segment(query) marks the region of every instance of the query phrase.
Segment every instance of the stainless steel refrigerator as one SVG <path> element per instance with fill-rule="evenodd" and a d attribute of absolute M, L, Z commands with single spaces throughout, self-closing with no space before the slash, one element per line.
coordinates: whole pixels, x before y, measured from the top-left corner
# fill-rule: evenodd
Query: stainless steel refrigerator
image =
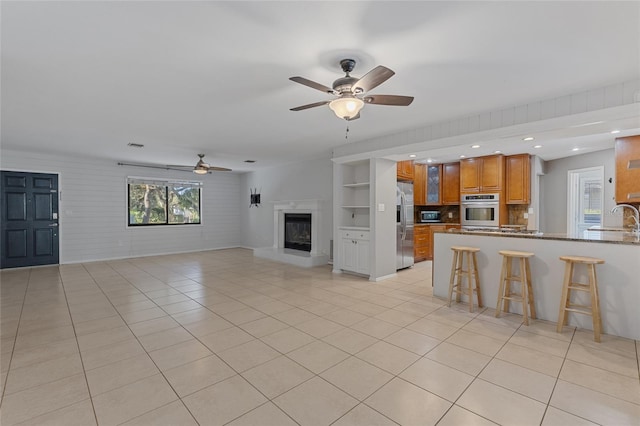
<path fill-rule="evenodd" d="M 409 182 L 397 182 L 397 234 L 396 239 L 397 243 L 396 247 L 397 251 L 397 270 L 407 268 L 414 264 L 414 245 L 413 240 L 414 232 L 413 183 Z"/>

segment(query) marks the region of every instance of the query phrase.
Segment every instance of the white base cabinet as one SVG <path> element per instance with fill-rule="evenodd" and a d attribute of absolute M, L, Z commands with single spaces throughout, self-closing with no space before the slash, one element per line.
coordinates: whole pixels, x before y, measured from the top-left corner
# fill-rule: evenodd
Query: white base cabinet
<path fill-rule="evenodd" d="M 369 259 L 370 255 L 370 231 L 366 230 L 341 230 L 341 270 L 348 271 L 368 275 L 370 271 Z"/>

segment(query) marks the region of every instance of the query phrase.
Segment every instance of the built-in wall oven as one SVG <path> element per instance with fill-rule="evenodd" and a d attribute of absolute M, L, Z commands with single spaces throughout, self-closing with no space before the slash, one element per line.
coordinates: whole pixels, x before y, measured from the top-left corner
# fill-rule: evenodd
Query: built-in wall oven
<path fill-rule="evenodd" d="M 474 194 L 462 195 L 461 200 L 461 225 L 464 227 L 500 227 L 500 202 L 498 193 L 490 194 Z"/>

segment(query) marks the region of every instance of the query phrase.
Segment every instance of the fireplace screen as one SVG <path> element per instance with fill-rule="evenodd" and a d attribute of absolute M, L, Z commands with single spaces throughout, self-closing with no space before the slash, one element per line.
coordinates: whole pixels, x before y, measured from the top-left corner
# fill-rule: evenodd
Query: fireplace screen
<path fill-rule="evenodd" d="M 285 223 L 284 230 L 284 244 L 285 248 L 293 249 L 310 252 L 311 250 L 311 214 L 291 214 L 285 213 L 284 218 Z"/>

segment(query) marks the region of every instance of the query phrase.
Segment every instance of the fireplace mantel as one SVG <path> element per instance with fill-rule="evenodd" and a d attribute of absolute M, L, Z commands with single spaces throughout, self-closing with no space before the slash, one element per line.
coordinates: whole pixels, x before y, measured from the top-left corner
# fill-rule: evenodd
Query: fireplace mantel
<path fill-rule="evenodd" d="M 254 249 L 254 255 L 274 260 L 281 261 L 307 267 L 327 264 L 328 260 L 328 255 L 321 253 L 320 246 L 320 229 L 322 206 L 323 200 L 317 199 L 308 199 L 304 200 L 284 200 L 272 201 L 274 214 L 273 225 L 273 246 L 269 248 Z M 311 213 L 311 230 L 312 240 L 310 252 L 306 252 L 284 248 L 284 217 L 285 213 Z"/>

